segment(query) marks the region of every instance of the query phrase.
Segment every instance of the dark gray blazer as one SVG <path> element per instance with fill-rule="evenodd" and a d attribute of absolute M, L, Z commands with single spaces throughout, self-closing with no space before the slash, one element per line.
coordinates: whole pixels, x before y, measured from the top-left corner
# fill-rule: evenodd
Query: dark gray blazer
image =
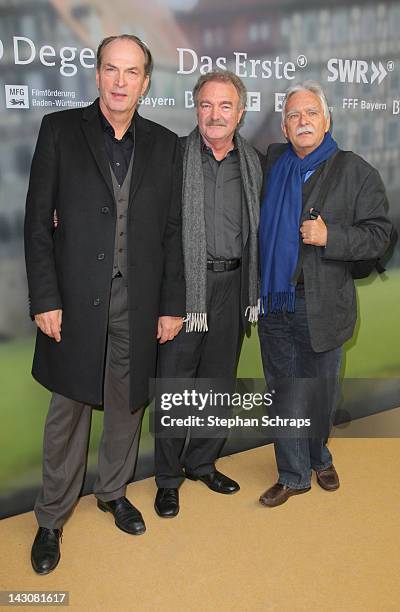
<path fill-rule="evenodd" d="M 350 151 L 346 151 L 343 171 L 339 179 L 330 186 L 321 215 L 327 226 L 328 238 L 326 247 L 317 247 L 310 245 L 302 245 L 304 282 L 308 321 L 312 347 L 315 352 L 330 350 L 341 345 L 352 336 L 356 322 L 357 312 L 355 287 L 351 272 L 351 262 L 380 257 L 388 247 L 390 239 L 391 225 L 386 213 L 388 205 L 384 186 L 377 170 L 359 156 Z M 324 163 L 309 181 L 313 181 L 313 187 L 307 198 L 303 198 L 302 221 L 308 219 L 310 208 L 320 209 L 318 198 L 322 182 L 329 179 L 329 161 Z M 272 166 L 287 148 L 288 144 L 272 144 L 268 149 L 264 171 L 265 175 L 264 190 Z"/>

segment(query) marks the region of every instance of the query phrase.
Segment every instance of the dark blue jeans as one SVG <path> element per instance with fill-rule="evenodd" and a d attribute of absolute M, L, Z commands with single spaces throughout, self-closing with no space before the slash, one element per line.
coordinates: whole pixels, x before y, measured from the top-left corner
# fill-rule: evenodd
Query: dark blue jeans
<path fill-rule="evenodd" d="M 275 453 L 279 476 L 278 482 L 299 489 L 309 487 L 311 480 L 311 470 L 322 470 L 332 465 L 332 456 L 326 445 L 328 439 L 339 394 L 339 377 L 342 354 L 342 347 L 318 353 L 312 349 L 308 325 L 304 290 L 297 290 L 295 313 L 282 312 L 269 314 L 259 319 L 258 327 L 265 378 L 270 391 L 274 389 L 275 401 L 269 412 L 272 416 L 287 416 L 291 418 L 303 418 L 311 415 L 312 423 L 312 433 L 309 437 L 304 434 L 296 436 L 296 429 L 291 431 L 287 428 L 274 441 Z"/>

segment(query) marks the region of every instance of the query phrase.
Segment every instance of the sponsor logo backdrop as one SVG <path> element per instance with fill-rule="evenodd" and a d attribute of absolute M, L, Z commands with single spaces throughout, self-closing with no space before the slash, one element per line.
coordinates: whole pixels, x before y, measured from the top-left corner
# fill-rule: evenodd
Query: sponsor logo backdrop
<path fill-rule="evenodd" d="M 270 142 L 281 140 L 280 115 L 283 93 L 290 84 L 310 78 L 320 81 L 326 89 L 333 115 L 333 134 L 342 148 L 354 150 L 379 169 L 387 187 L 393 221 L 399 225 L 400 61 L 400 2 L 351 2 L 306 0 L 300 4 L 294 0 L 155 0 L 145 3 L 138 0 L 66 0 L 61 3 L 54 0 L 0 1 L 0 252 L 0 370 L 2 374 L 0 464 L 0 494 L 8 499 L 29 499 L 20 492 L 34 489 L 39 481 L 42 429 L 49 397 L 29 376 L 33 346 L 34 328 L 28 317 L 22 238 L 24 207 L 30 163 L 42 115 L 51 112 L 82 106 L 95 100 L 95 50 L 100 40 L 109 34 L 129 32 L 142 36 L 154 53 L 155 65 L 151 88 L 140 104 L 140 113 L 183 135 L 193 128 L 195 120 L 191 90 L 199 75 L 214 68 L 231 69 L 243 79 L 248 89 L 248 109 L 242 133 L 264 153 Z M 346 353 L 345 376 L 396 379 L 400 372 L 399 346 L 400 335 L 396 313 L 400 294 L 399 249 L 396 250 L 385 279 L 377 278 L 359 282 L 360 326 Z M 244 377 L 262 376 L 256 333 L 244 345 L 239 372 Z M 95 413 L 90 459 L 93 465 L 101 423 L 101 413 Z M 152 437 L 143 435 L 141 451 L 151 453 Z"/>

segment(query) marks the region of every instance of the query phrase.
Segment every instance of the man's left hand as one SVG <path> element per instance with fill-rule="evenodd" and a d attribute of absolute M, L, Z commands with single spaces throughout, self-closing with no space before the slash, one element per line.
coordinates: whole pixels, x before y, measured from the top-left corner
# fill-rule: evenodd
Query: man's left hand
<path fill-rule="evenodd" d="M 326 225 L 320 215 L 314 220 L 310 220 L 304 221 L 300 228 L 300 231 L 304 244 L 312 245 L 321 247 L 326 246 L 327 242 L 328 233 Z"/>
<path fill-rule="evenodd" d="M 164 316 L 160 316 L 158 320 L 157 338 L 161 344 L 173 339 L 180 331 L 183 325 L 183 317 Z"/>

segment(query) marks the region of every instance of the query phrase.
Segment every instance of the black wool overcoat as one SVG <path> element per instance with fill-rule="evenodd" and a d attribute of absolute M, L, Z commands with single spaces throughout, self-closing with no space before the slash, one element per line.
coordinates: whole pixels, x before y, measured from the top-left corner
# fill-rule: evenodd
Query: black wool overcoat
<path fill-rule="evenodd" d="M 106 154 L 97 101 L 89 107 L 53 113 L 43 118 L 33 159 L 26 205 L 25 234 L 25 250 L 31 315 L 62 308 L 62 339 L 59 344 L 38 330 L 32 372 L 34 377 L 47 388 L 75 400 L 94 405 L 102 404 L 103 381 L 116 219 L 116 208 L 109 164 Z M 177 136 L 165 128 L 140 116 L 135 112 L 135 147 L 128 216 L 128 276 L 130 355 L 130 381 L 131 411 L 144 405 L 149 397 L 149 379 L 155 375 L 157 322 L 160 315 L 180 316 L 185 314 L 185 292 L 181 237 L 181 202 L 182 160 Z M 54 230 L 53 217 L 54 209 L 58 217 L 58 226 Z"/>

